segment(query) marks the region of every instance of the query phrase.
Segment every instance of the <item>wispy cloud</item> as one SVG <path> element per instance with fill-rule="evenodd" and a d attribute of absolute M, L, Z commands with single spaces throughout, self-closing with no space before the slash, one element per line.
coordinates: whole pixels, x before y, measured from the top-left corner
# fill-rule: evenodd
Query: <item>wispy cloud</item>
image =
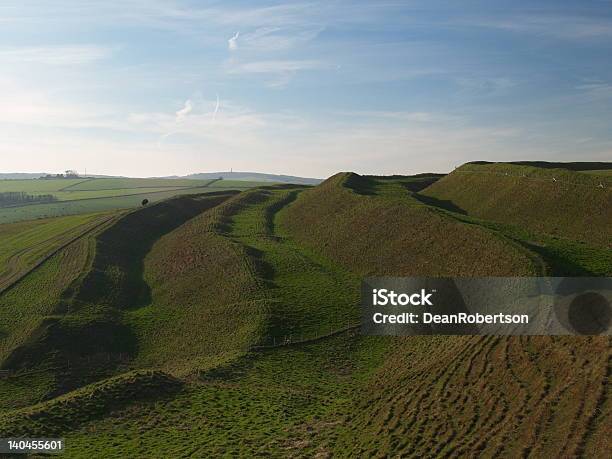
<path fill-rule="evenodd" d="M 184 104 L 184 107 L 176 112 L 176 120 L 177 124 L 179 122 L 191 112 L 192 112 L 193 108 L 193 104 L 191 100 L 192 99 L 187 99 Z"/>
<path fill-rule="evenodd" d="M 50 65 L 71 65 L 86 64 L 90 63 L 111 57 L 116 50 L 116 47 L 112 47 L 95 45 L 63 45 L 59 46 L 21 47 L 0 47 L 0 61 L 34 63 Z"/>
<path fill-rule="evenodd" d="M 179 129 L 181 124 L 185 119 L 193 110 L 193 104 L 191 99 L 187 99 L 184 104 L 184 107 L 176 112 L 175 115 L 174 125 L 171 130 L 161 135 L 157 143 L 158 148 L 161 148 L 164 140 L 171 136 L 180 132 Z"/>
<path fill-rule="evenodd" d="M 261 73 L 268 74 L 292 72 L 316 69 L 327 67 L 324 62 L 316 60 L 263 60 L 259 61 L 241 63 L 234 66 L 228 71 L 231 73 Z"/>
<path fill-rule="evenodd" d="M 230 51 L 234 51 L 238 49 L 238 40 L 240 33 L 238 30 L 228 41 L 228 48 Z"/>
<path fill-rule="evenodd" d="M 612 35 L 612 19 L 604 17 L 581 16 L 572 14 L 565 15 L 542 12 L 525 15 L 515 15 L 498 18 L 493 17 L 482 19 L 467 20 L 461 19 L 457 22 L 468 25 L 499 29 L 518 33 L 545 36 L 560 39 L 578 40 L 591 39 L 609 39 Z"/>
<path fill-rule="evenodd" d="M 241 47 L 247 50 L 251 50 L 257 52 L 276 52 L 289 50 L 303 45 L 315 39 L 324 30 L 324 26 L 314 25 L 296 26 L 289 27 L 285 26 L 279 27 L 280 26 L 259 27 L 251 32 L 245 33 L 241 39 Z"/>
<path fill-rule="evenodd" d="M 259 60 L 261 61 L 241 62 L 230 61 L 227 66 L 227 72 L 230 74 L 245 74 L 262 75 L 266 77 L 268 86 L 275 87 L 283 87 L 287 85 L 295 74 L 302 71 L 309 71 L 321 69 L 332 68 L 332 66 L 323 61 L 317 60 Z"/>
<path fill-rule="evenodd" d="M 578 85 L 576 89 L 580 90 L 584 93 L 589 97 L 595 100 L 603 100 L 612 99 L 612 84 L 607 82 L 599 81 L 595 81 L 591 82 L 585 82 L 584 84 Z"/>

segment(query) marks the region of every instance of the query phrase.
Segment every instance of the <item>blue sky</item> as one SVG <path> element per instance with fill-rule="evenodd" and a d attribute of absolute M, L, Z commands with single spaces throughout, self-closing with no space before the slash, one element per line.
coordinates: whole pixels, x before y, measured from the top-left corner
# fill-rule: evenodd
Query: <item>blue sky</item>
<path fill-rule="evenodd" d="M 3 1 L 0 5 L 0 171 L 54 172 L 70 168 L 91 173 L 151 176 L 222 170 L 243 170 L 323 177 L 342 171 L 380 174 L 446 171 L 468 160 L 612 160 L 612 1 L 353 1 L 263 2 L 139 0 L 73 1 Z"/>

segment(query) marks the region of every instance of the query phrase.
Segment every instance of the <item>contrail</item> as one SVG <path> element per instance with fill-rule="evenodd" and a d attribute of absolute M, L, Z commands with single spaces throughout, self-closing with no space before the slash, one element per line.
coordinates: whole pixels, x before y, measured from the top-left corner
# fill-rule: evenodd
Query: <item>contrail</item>
<path fill-rule="evenodd" d="M 157 145 L 158 149 L 161 149 L 163 141 L 169 137 L 179 132 L 177 131 L 172 131 L 162 135 L 158 140 Z"/>
<path fill-rule="evenodd" d="M 215 108 L 213 114 L 213 118 L 212 116 L 213 121 L 216 120 L 216 116 L 219 110 L 220 106 L 220 101 L 219 96 L 220 95 L 216 94 L 216 103 Z"/>

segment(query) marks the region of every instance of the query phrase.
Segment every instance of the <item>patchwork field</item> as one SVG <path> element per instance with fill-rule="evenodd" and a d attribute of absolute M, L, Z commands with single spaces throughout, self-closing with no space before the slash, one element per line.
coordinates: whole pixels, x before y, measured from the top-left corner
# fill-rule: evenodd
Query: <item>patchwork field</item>
<path fill-rule="evenodd" d="M 208 457 L 212 456 L 321 457 L 476 457 L 597 457 L 610 449 L 610 403 L 608 388 L 611 343 L 609 337 L 363 337 L 358 332 L 360 279 L 366 275 L 476 276 L 601 275 L 612 272 L 612 252 L 594 232 L 612 238 L 611 225 L 593 226 L 577 239 L 558 214 L 550 211 L 546 226 L 540 226 L 523 206 L 524 225 L 508 218 L 485 218 L 485 211 L 468 208 L 467 190 L 484 193 L 485 185 L 472 183 L 471 174 L 454 172 L 448 176 L 366 177 L 348 173 L 337 174 L 317 187 L 279 185 L 229 192 L 210 184 L 199 194 L 185 194 L 133 211 L 75 239 L 0 296 L 0 367 L 11 375 L 0 380 L 0 436 L 60 436 L 66 439 L 66 457 Z M 591 212 L 597 225 L 597 209 L 610 209 L 589 195 L 572 198 L 574 216 Z M 526 187 L 520 196 L 531 206 L 538 198 L 539 188 Z M 526 166 L 514 165 L 501 168 L 522 178 Z M 501 204 L 513 191 L 491 192 Z M 528 172 L 538 179 L 553 169 Z M 562 238 L 548 228 L 563 228 Z"/>
<path fill-rule="evenodd" d="M 23 192 L 33 196 L 42 195 L 53 197 L 54 201 L 42 203 L 35 202 L 19 205 L 0 207 L 0 224 L 43 218 L 47 218 L 88 213 L 104 212 L 119 209 L 128 209 L 138 207 L 146 199 L 150 203 L 158 202 L 176 196 L 203 192 L 210 187 L 212 191 L 218 191 L 234 189 L 242 190 L 261 185 L 257 182 L 228 181 L 216 179 L 205 180 L 187 179 L 93 178 L 84 179 L 75 179 L 0 180 L 0 192 Z"/>

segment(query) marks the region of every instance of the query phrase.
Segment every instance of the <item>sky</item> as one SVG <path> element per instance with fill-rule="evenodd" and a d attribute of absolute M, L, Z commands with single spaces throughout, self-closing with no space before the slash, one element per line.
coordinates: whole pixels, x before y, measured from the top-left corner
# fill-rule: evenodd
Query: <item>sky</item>
<path fill-rule="evenodd" d="M 82 173 L 136 176 L 162 176 L 226 170 L 277 173 L 324 178 L 342 170 L 373 174 L 404 174 L 448 171 L 470 160 L 611 161 L 612 153 L 612 1 L 451 1 L 309 1 L 303 2 L 139 0 L 69 1 L 1 0 L 0 5 L 0 172 L 57 172 L 72 168 Z"/>

